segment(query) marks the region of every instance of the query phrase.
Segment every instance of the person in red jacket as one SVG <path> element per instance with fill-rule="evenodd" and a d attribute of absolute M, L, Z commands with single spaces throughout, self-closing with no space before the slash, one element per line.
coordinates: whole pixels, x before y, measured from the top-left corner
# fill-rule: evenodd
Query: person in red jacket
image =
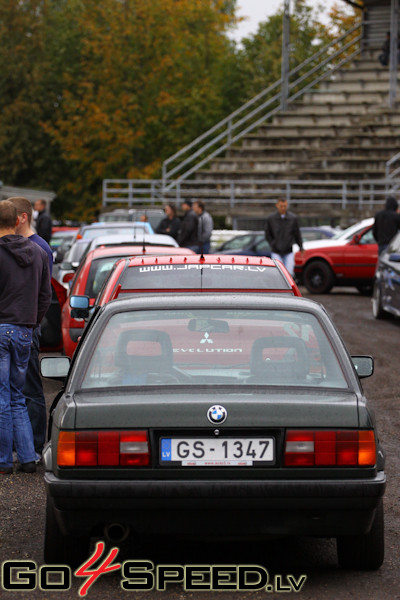
<path fill-rule="evenodd" d="M 32 241 L 16 233 L 16 228 L 19 223 L 17 209 L 11 202 L 5 200 L 0 202 L 0 475 L 7 475 L 13 473 L 13 443 L 20 463 L 19 470 L 26 473 L 36 472 L 36 456 L 31 425 L 22 389 L 24 384 L 29 360 L 33 330 L 41 321 L 51 302 L 51 290 L 48 258 L 44 250 Z"/>

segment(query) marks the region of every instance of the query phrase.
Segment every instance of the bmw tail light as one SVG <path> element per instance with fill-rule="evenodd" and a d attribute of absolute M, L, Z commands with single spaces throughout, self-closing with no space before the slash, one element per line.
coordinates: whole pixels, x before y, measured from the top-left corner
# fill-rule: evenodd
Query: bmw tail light
<path fill-rule="evenodd" d="M 145 466 L 149 464 L 149 446 L 147 438 L 147 431 L 135 431 L 133 432 L 122 432 L 120 435 L 120 466 Z"/>
<path fill-rule="evenodd" d="M 376 462 L 376 444 L 373 430 L 288 430 L 286 436 L 284 466 L 374 466 Z"/>
<path fill-rule="evenodd" d="M 75 432 L 61 431 L 58 442 L 57 459 L 57 464 L 62 467 L 123 466 L 136 467 L 150 465 L 150 449 L 147 431 L 140 430 L 138 431 L 79 431 Z"/>

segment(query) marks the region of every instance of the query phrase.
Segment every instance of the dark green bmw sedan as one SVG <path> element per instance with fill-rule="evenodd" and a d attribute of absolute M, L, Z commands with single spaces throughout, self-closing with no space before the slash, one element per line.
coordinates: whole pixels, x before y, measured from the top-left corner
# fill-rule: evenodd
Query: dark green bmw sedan
<path fill-rule="evenodd" d="M 90 538 L 101 537 L 116 545 L 128 536 L 139 538 L 153 534 L 180 537 L 237 540 L 295 535 L 337 538 L 338 564 L 347 568 L 378 569 L 384 557 L 383 496 L 385 488 L 384 455 L 373 418 L 359 380 L 373 373 L 373 359 L 367 356 L 350 357 L 336 328 L 321 305 L 308 299 L 267 295 L 217 294 L 162 294 L 111 301 L 90 321 L 70 367 L 67 357 L 42 358 L 42 375 L 66 380 L 52 411 L 50 440 L 44 452 L 47 499 L 45 543 L 45 561 L 51 563 L 79 563 L 89 555 Z"/>

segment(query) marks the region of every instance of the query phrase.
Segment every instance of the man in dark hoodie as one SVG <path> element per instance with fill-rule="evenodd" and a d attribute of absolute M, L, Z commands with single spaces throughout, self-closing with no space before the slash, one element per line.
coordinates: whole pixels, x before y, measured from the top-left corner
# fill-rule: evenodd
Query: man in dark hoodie
<path fill-rule="evenodd" d="M 33 432 L 34 444 L 38 462 L 41 457 L 46 437 L 47 416 L 46 411 L 46 406 L 39 366 L 40 338 L 41 332 L 40 325 L 33 329 L 31 351 L 23 391 Z M 19 223 L 16 229 L 16 233 L 36 243 L 46 252 L 49 262 L 49 275 L 51 278 L 53 263 L 53 255 L 50 247 L 45 240 L 33 231 L 31 226 L 32 218 L 32 206 L 30 201 L 23 197 L 12 197 L 8 199 L 17 209 Z"/>
<path fill-rule="evenodd" d="M 17 208 L 10 202 L 6 200 L 0 202 L 0 475 L 12 474 L 13 470 L 12 452 L 14 443 L 20 465 L 19 470 L 26 473 L 36 472 L 35 453 L 32 430 L 22 390 L 25 380 L 31 345 L 33 328 L 40 323 L 51 302 L 51 289 L 49 273 L 49 263 L 47 255 L 37 244 L 22 236 L 15 233 L 18 222 Z"/>
<path fill-rule="evenodd" d="M 400 228 L 400 214 L 397 212 L 398 208 L 398 202 L 393 196 L 389 196 L 386 201 L 385 208 L 382 210 L 376 213 L 373 228 L 373 235 L 378 244 L 378 250 L 380 255 L 385 250 L 391 240 Z"/>

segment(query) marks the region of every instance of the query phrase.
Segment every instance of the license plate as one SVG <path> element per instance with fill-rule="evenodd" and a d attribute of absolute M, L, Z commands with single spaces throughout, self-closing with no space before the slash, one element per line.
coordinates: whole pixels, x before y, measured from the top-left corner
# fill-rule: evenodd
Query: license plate
<path fill-rule="evenodd" d="M 255 463 L 272 463 L 274 459 L 274 438 L 227 438 L 223 439 L 205 438 L 161 438 L 161 464 L 177 463 L 183 466 L 251 466 Z"/>

